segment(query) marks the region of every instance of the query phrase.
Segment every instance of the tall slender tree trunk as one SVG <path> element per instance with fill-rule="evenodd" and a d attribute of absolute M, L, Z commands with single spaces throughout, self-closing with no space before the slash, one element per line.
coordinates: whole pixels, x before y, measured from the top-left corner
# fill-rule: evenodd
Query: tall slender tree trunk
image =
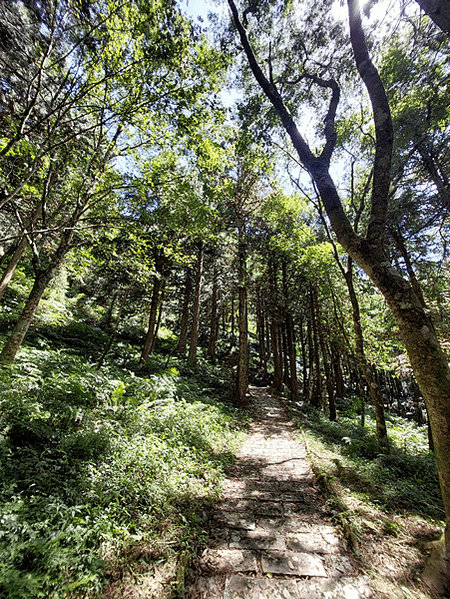
<path fill-rule="evenodd" d="M 234 395 L 234 400 L 237 405 L 245 405 L 248 388 L 249 358 L 248 335 L 247 275 L 246 268 L 246 255 L 245 226 L 241 217 L 238 223 L 238 295 L 239 299 L 238 316 L 239 342 L 238 340 L 238 361 Z"/>
<path fill-rule="evenodd" d="M 305 339 L 304 337 L 303 318 L 302 318 L 299 325 L 298 329 L 300 333 L 300 341 L 302 360 L 302 394 L 304 397 L 308 397 L 308 373 L 307 360 Z"/>
<path fill-rule="evenodd" d="M 299 392 L 298 385 L 296 348 L 294 326 L 292 314 L 289 304 L 289 286 L 288 282 L 286 261 L 283 260 L 282 265 L 283 291 L 286 305 L 285 314 L 286 343 L 287 347 L 287 359 L 289 366 L 290 377 L 289 378 L 289 386 L 291 398 L 293 401 L 297 401 Z"/>
<path fill-rule="evenodd" d="M 272 387 L 277 394 L 283 390 L 283 369 L 282 362 L 281 339 L 280 328 L 278 324 L 276 315 L 272 315 L 271 326 L 271 335 L 273 368 L 274 368 Z"/>
<path fill-rule="evenodd" d="M 390 232 L 397 248 L 404 260 L 408 275 L 410 283 L 422 307 L 425 309 L 427 308 L 423 294 L 422 289 L 418 281 L 413 268 L 403 237 L 399 228 L 390 227 Z"/>
<path fill-rule="evenodd" d="M 332 359 L 332 364 L 334 371 L 334 376 L 336 384 L 336 390 L 338 398 L 343 398 L 345 395 L 345 386 L 343 374 L 341 365 L 341 361 L 339 351 L 337 344 L 333 343 L 331 347 Z"/>
<path fill-rule="evenodd" d="M 17 266 L 30 240 L 31 242 L 30 232 L 25 230 L 21 238 L 14 249 L 13 253 L 0 281 L 0 301 L 3 296 L 7 288 Z M 44 187 L 43 198 L 36 210 L 35 210 L 29 223 L 29 229 L 33 228 L 41 217 L 42 215 L 42 208 L 44 200 L 48 193 L 49 188 L 52 182 L 53 178 L 50 170 Z"/>
<path fill-rule="evenodd" d="M 283 368 L 282 345 L 278 314 L 276 310 L 276 302 L 278 293 L 277 288 L 277 266 L 274 256 L 271 256 L 269 262 L 269 286 L 270 284 L 271 313 L 270 318 L 271 344 L 273 367 L 274 368 L 272 387 L 276 393 L 281 392 L 283 387 Z"/>
<path fill-rule="evenodd" d="M 166 278 L 162 278 L 161 287 L 159 301 L 159 306 L 157 319 L 153 336 L 150 351 L 150 355 L 154 352 L 159 329 L 161 324 L 165 295 L 166 282 Z"/>
<path fill-rule="evenodd" d="M 234 292 L 232 292 L 231 297 L 231 304 L 230 317 L 231 339 L 231 344 L 232 348 L 234 346 L 236 342 L 235 329 L 235 296 Z"/>
<path fill-rule="evenodd" d="M 316 321 L 317 331 L 325 373 L 325 377 L 327 390 L 329 411 L 329 417 L 330 421 L 337 421 L 337 415 L 335 401 L 333 380 L 328 355 L 322 323 L 321 312 L 318 298 L 317 283 L 315 280 L 312 289 L 312 296 Z"/>
<path fill-rule="evenodd" d="M 129 294 L 134 284 L 128 287 L 122 297 L 113 331 L 109 339 L 104 351 L 97 364 L 96 369 L 100 370 L 103 365 L 105 359 L 111 349 L 116 338 L 117 337 L 118 329 L 121 319 L 122 312 Z M 115 293 L 114 298 L 117 297 Z"/>
<path fill-rule="evenodd" d="M 82 213 L 82 206 L 80 205 L 74 211 L 67 225 L 67 227 L 61 236 L 59 244 L 50 259 L 46 268 L 42 270 L 37 270 L 37 274 L 32 289 L 22 312 L 17 322 L 0 355 L 0 363 L 5 364 L 12 363 L 17 353 L 21 346 L 27 332 L 34 317 L 40 301 L 48 285 L 62 264 L 71 247 L 74 229 L 80 218 Z"/>
<path fill-rule="evenodd" d="M 263 373 L 263 378 L 266 382 L 268 378 L 267 367 L 267 358 L 265 341 L 266 339 L 266 333 L 265 328 L 266 324 L 263 304 L 262 300 L 260 296 L 260 292 L 258 290 L 258 296 L 256 302 L 256 318 L 258 342 L 259 364 L 259 368 Z"/>
<path fill-rule="evenodd" d="M 353 329 L 354 327 L 356 356 L 359 367 L 367 383 L 370 394 L 374 403 L 376 419 L 376 429 L 378 442 L 382 453 L 389 453 L 389 442 L 388 438 L 384 412 L 384 403 L 380 387 L 375 381 L 372 375 L 365 356 L 363 333 L 360 320 L 360 312 L 358 299 L 353 284 L 353 265 L 352 260 L 349 256 L 347 270 L 344 275 L 352 307 Z"/>
<path fill-rule="evenodd" d="M 199 320 L 200 306 L 201 288 L 203 265 L 203 243 L 201 242 L 199 246 L 197 264 L 195 276 L 195 284 L 192 314 L 192 323 L 188 359 L 188 363 L 192 365 L 196 362 L 197 356 L 199 329 Z"/>
<path fill-rule="evenodd" d="M 140 363 L 144 362 L 148 359 L 153 347 L 154 341 L 158 307 L 161 285 L 161 277 L 157 274 L 154 275 L 154 279 L 150 312 L 148 328 L 140 359 Z"/>
<path fill-rule="evenodd" d="M 310 359 L 310 378 L 309 399 L 311 404 L 315 407 L 321 407 L 323 400 L 323 393 L 321 371 L 320 365 L 319 340 L 317 320 L 318 316 L 316 312 L 314 299 L 313 284 L 310 282 L 310 304 L 311 318 Z"/>
<path fill-rule="evenodd" d="M 189 316 L 189 310 L 192 291 L 192 281 L 190 269 L 187 269 L 186 272 L 184 294 L 181 316 L 180 331 L 176 350 L 180 355 L 184 356 L 186 352 L 188 334 Z"/>
<path fill-rule="evenodd" d="M 218 270 L 217 265 L 215 262 L 213 273 L 213 283 L 211 299 L 211 308 L 210 331 L 207 356 L 212 360 L 215 360 L 216 351 L 216 347 L 219 331 L 219 321 L 218 298 Z"/>

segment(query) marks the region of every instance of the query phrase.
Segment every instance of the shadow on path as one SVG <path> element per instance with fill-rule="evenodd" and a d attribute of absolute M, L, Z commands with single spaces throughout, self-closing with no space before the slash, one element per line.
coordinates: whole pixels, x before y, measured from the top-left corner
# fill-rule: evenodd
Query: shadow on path
<path fill-rule="evenodd" d="M 367 577 L 360 575 L 354 561 L 333 528 L 328 522 L 323 502 L 315 485 L 304 447 L 295 437 L 295 425 L 288 417 L 277 399 L 269 394 L 266 389 L 252 387 L 250 391 L 250 402 L 254 419 L 247 438 L 224 484 L 222 498 L 211 513 L 208 525 L 208 546 L 200 558 L 196 579 L 187 592 L 190 599 L 374 599 Z"/>

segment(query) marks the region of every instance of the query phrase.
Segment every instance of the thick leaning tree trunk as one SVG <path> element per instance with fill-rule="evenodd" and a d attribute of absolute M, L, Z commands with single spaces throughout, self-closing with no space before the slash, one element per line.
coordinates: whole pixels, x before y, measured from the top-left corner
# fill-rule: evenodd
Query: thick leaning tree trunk
<path fill-rule="evenodd" d="M 13 362 L 30 326 L 43 295 L 47 287 L 54 275 L 55 269 L 47 269 L 36 277 L 31 291 L 24 307 L 15 326 L 0 355 L 0 364 L 9 364 Z"/>
<path fill-rule="evenodd" d="M 228 0 L 238 32 L 252 72 L 266 96 L 274 107 L 299 156 L 300 160 L 314 181 L 337 239 L 344 249 L 367 274 L 386 299 L 396 321 L 408 354 L 411 365 L 427 406 L 434 443 L 442 495 L 446 516 L 445 542 L 447 558 L 450 558 L 450 370 L 447 359 L 441 348 L 430 319 L 425 312 L 409 282 L 393 269 L 384 250 L 383 242 L 385 238 L 393 141 L 393 131 L 389 105 L 384 88 L 378 73 L 369 56 L 364 34 L 357 0 L 348 0 L 350 35 L 354 58 L 359 74 L 368 92 L 372 106 L 376 140 L 373 176 L 371 211 L 366 238 L 358 236 L 352 228 L 343 209 L 336 187 L 329 173 L 330 161 L 336 144 L 335 117 L 341 91 L 336 82 L 311 75 L 311 80 L 322 89 L 327 88 L 331 91 L 331 98 L 324 124 L 325 143 L 320 156 L 313 153 L 300 133 L 275 85 L 265 76 L 258 63 L 251 47 L 233 0 Z"/>

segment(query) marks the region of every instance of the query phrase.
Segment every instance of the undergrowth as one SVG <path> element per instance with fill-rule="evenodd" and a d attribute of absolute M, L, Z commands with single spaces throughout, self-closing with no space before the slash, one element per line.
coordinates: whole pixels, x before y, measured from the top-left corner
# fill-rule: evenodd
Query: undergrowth
<path fill-rule="evenodd" d="M 138 369 L 120 369 L 107 364 L 100 372 L 87 360 L 81 337 L 69 330 L 23 348 L 14 366 L 0 371 L 0 596 L 10 599 L 96 597 L 110 577 L 137 553 L 132 548 L 146 547 L 146 560 L 163 559 L 170 552 L 192 548 L 202 542 L 202 506 L 217 495 L 225 466 L 232 461 L 242 419 L 231 405 L 217 400 L 227 385 L 219 370 L 203 365 L 190 370 L 187 377 L 180 373 L 187 368 L 173 361 L 165 370 L 161 362 Z M 64 337 L 70 341 L 64 347 Z"/>
<path fill-rule="evenodd" d="M 339 422 L 330 422 L 324 413 L 301 402 L 290 404 L 291 413 L 300 425 L 302 438 L 306 442 L 309 458 L 318 483 L 324 492 L 331 517 L 341 528 L 348 545 L 363 567 L 371 576 L 373 585 L 380 597 L 398 598 L 408 596 L 416 599 L 434 596 L 421 578 L 427 558 L 437 540 L 441 538 L 444 525 L 444 513 L 434 455 L 428 450 L 427 429 L 401 417 L 386 413 L 390 450 L 388 455 L 380 454 L 376 436 L 376 425 L 373 412 L 369 408 L 364 429 L 360 424 L 360 416 L 349 402 L 340 406 Z"/>
<path fill-rule="evenodd" d="M 340 413 L 338 422 L 331 422 L 324 413 L 302 403 L 291 407 L 313 447 L 320 442 L 319 453 L 323 448 L 330 454 L 328 457 L 329 473 L 335 472 L 342 484 L 357 494 L 359 498 L 368 502 L 374 502 L 388 512 L 407 512 L 425 516 L 440 521 L 445 517 L 440 493 L 437 469 L 434 454 L 428 450 L 427 428 L 409 420 L 390 414 L 386 414 L 387 428 L 391 452 L 387 455 L 380 453 L 376 435 L 376 425 L 374 417 L 370 410 L 366 416 L 365 427 L 359 425 L 359 415 L 352 412 Z"/>

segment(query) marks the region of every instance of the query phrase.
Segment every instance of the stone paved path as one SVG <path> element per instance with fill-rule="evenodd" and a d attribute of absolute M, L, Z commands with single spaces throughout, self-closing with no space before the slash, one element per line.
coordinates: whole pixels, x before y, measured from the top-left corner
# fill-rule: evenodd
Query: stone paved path
<path fill-rule="evenodd" d="M 246 441 L 224 485 L 223 498 L 210 516 L 208 546 L 201 557 L 197 579 L 187 592 L 190 599 L 374 599 L 368 579 L 359 574 L 351 557 L 345 549 L 341 540 L 327 520 L 321 497 L 316 489 L 304 446 L 296 439 L 294 423 L 288 419 L 278 400 L 267 393 L 265 389 L 251 388 L 250 395 L 254 418 Z"/>

